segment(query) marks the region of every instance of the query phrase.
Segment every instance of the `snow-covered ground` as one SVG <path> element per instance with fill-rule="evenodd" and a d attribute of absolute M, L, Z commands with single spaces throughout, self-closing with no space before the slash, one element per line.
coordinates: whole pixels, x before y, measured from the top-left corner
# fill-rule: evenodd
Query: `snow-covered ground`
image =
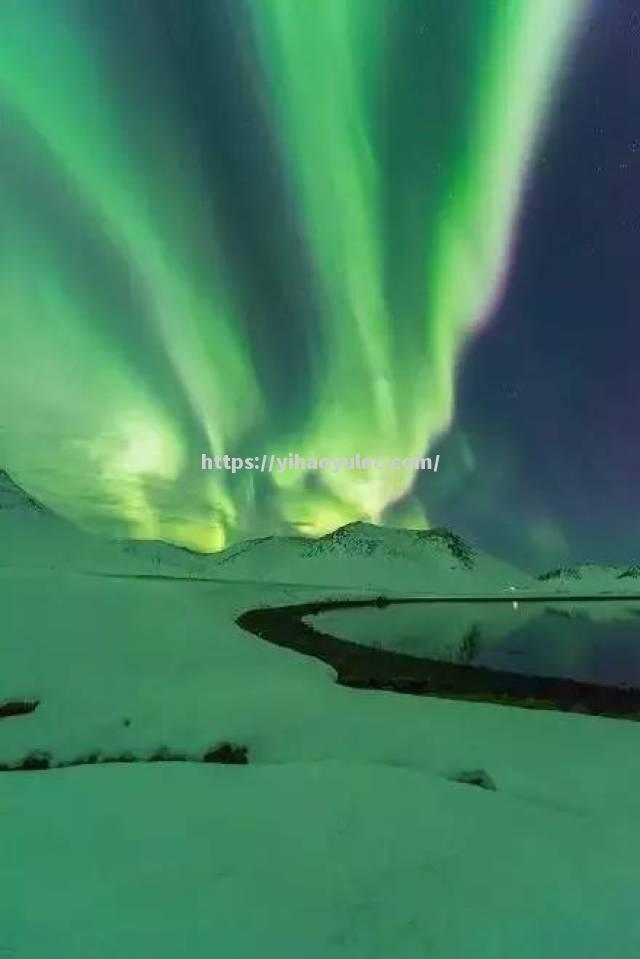
<path fill-rule="evenodd" d="M 3 907 L 11 919 L 2 925 L 6 955 L 56 959 L 110 959 L 120 957 L 251 959 L 258 956 L 288 959 L 485 959 L 538 958 L 626 959 L 637 954 L 639 926 L 637 903 L 637 850 L 628 821 L 612 815 L 606 820 L 562 809 L 539 807 L 502 794 L 448 782 L 413 769 L 354 762 L 300 762 L 250 767 L 134 766 L 125 769 L 101 768 L 16 776 L 2 782 L 3 819 L 9 826 L 3 842 Z"/>
<path fill-rule="evenodd" d="M 54 764 L 96 754 L 148 757 L 162 747 L 195 759 L 225 740 L 249 748 L 248 766 L 219 766 L 192 762 L 123 764 L 0 773 L 0 956 L 12 959 L 175 959 L 279 957 L 290 959 L 535 959 L 630 959 L 640 948 L 640 829 L 640 724 L 338 687 L 326 665 L 247 635 L 234 621 L 247 608 L 341 594 L 335 587 L 113 578 L 68 569 L 30 568 L 24 553 L 18 569 L 5 552 L 0 577 L 0 700 L 39 700 L 38 709 L 27 715 L 0 718 L 0 763 L 14 765 L 33 752 L 48 752 Z M 455 781 L 462 772 L 483 769 L 497 786 L 494 792 Z"/>
<path fill-rule="evenodd" d="M 248 746 L 250 763 L 246 768 L 179 764 L 100 766 L 0 775 L 3 912 L 4 945 L 12 955 L 48 959 L 174 956 L 183 942 L 192 957 L 257 955 L 469 959 L 520 956 L 628 957 L 640 943 L 639 878 L 640 726 L 633 723 L 346 689 L 335 685 L 328 667 L 294 653 L 261 643 L 235 626 L 234 615 L 251 605 L 303 600 L 310 590 L 159 581 L 116 580 L 76 574 L 5 572 L 0 577 L 3 617 L 1 699 L 40 699 L 34 714 L 0 720 L 0 762 L 16 762 L 32 751 L 50 751 L 54 761 L 69 761 L 96 751 L 148 756 L 162 746 L 195 757 L 224 740 Z M 484 768 L 497 785 L 495 793 L 452 781 L 461 771 Z"/>

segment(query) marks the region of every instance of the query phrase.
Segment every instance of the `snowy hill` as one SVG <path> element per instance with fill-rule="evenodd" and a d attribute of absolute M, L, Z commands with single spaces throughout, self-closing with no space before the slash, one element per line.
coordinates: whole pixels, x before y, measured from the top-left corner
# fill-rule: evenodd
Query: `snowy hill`
<path fill-rule="evenodd" d="M 7 567 L 61 567 L 68 568 L 79 565 L 85 557 L 91 557 L 95 560 L 104 550 L 105 545 L 78 529 L 68 521 L 49 510 L 23 490 L 4 470 L 0 470 L 0 565 Z"/>
<path fill-rule="evenodd" d="M 104 540 L 80 529 L 36 500 L 20 487 L 5 470 L 0 470 L 0 566 L 138 574 L 195 575 L 203 571 L 210 558 L 165 543 Z"/>
<path fill-rule="evenodd" d="M 478 552 L 448 529 L 420 530 L 390 529 L 356 521 L 318 539 L 270 537 L 238 544 L 219 555 L 217 574 L 221 578 L 254 580 L 264 582 L 298 583 L 373 589 L 386 593 L 418 592 L 423 594 L 472 595 L 502 594 L 512 586 L 525 590 L 534 586 L 534 581 L 526 574 L 503 562 Z"/>
<path fill-rule="evenodd" d="M 382 592 L 469 595 L 501 594 L 510 587 L 529 589 L 535 582 L 527 575 L 498 560 L 476 551 L 448 529 L 412 530 L 384 528 L 365 523 L 352 523 L 318 539 L 298 537 L 271 537 L 239 543 L 217 554 L 200 554 L 165 543 L 150 541 L 107 541 L 79 529 L 32 498 L 5 472 L 0 470 L 0 566 L 59 569 L 128 574 L 176 576 L 363 589 Z"/>
<path fill-rule="evenodd" d="M 618 596 L 627 594 L 640 595 L 640 566 L 634 565 L 628 567 L 612 565 L 599 565 L 592 562 L 571 567 L 563 567 L 541 574 L 537 578 L 545 595 L 549 594 L 590 595 L 613 595 Z"/>
<path fill-rule="evenodd" d="M 240 542 L 217 554 L 202 554 L 159 541 L 104 540 L 76 527 L 73 523 L 53 512 L 19 486 L 6 471 L 0 469 L 0 567 L 38 568 L 135 575 L 151 575 L 321 586 L 372 591 L 384 594 L 414 594 L 498 596 L 524 592 L 539 596 L 611 596 L 640 595 L 640 565 L 624 566 L 586 564 L 552 570 L 535 578 L 502 561 L 478 551 L 449 529 L 412 530 L 381 527 L 357 521 L 316 539 L 294 536 L 274 536 Z"/>
<path fill-rule="evenodd" d="M 0 469 L 0 510 L 4 511 L 9 510 L 20 510 L 40 513 L 45 511 L 45 507 L 31 496 L 13 481 L 6 471 Z"/>

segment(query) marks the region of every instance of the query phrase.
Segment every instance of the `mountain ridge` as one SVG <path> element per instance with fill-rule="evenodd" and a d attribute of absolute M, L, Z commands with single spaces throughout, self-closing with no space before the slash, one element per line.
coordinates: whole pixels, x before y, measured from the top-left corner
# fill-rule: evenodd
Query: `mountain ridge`
<path fill-rule="evenodd" d="M 0 469 L 0 565 L 128 575 L 162 576 L 234 581 L 240 579 L 262 583 L 283 583 L 372 590 L 385 594 L 417 593 L 436 596 L 475 595 L 503 595 L 506 591 L 548 596 L 572 594 L 617 595 L 639 591 L 640 565 L 618 566 L 589 563 L 560 567 L 535 577 L 478 549 L 448 527 L 415 530 L 380 526 L 358 520 L 316 538 L 297 535 L 267 536 L 238 542 L 217 553 L 200 553 L 159 540 L 103 539 L 75 526 L 22 488 L 6 469 Z"/>

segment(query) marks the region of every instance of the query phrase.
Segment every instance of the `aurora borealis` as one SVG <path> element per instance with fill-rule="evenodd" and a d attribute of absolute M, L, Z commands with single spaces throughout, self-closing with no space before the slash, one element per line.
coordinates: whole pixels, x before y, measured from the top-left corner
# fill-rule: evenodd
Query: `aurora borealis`
<path fill-rule="evenodd" d="M 567 83 L 590 4 L 583 0 L 467 0 L 454 6 L 439 0 L 207 0 L 2 0 L 0 18 L 0 460 L 25 486 L 55 508 L 88 526 L 213 550 L 241 537 L 297 529 L 318 534 L 357 518 L 415 525 L 452 518 L 489 537 L 487 513 L 500 508 L 501 492 L 490 471 L 462 508 L 459 489 L 468 479 L 462 450 L 471 430 L 457 422 L 460 363 L 477 342 L 510 324 L 499 313 L 526 237 L 521 218 L 528 189 L 534 189 L 539 149 Z M 414 492 L 412 472 L 262 475 L 201 474 L 200 452 L 317 456 L 423 456 L 441 439 L 452 452 L 427 490 Z M 494 436 L 489 421 L 482 423 L 497 475 L 512 455 L 506 435 Z M 564 549 L 561 533 L 541 539 L 539 552 Z M 547 526 L 561 528 L 562 516 L 549 515 Z"/>

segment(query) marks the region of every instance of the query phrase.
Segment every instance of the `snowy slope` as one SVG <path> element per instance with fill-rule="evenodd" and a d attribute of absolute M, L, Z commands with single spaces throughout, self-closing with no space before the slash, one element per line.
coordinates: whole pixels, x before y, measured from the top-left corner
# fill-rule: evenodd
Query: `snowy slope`
<path fill-rule="evenodd" d="M 512 585 L 525 590 L 533 585 L 533 580 L 526 574 L 500 561 L 475 550 L 450 531 L 441 529 L 427 531 L 384 528 L 357 521 L 315 540 L 294 537 L 284 538 L 271 537 L 239 544 L 220 554 L 217 575 L 224 578 L 286 583 L 291 582 L 378 590 L 383 593 L 407 593 L 461 595 L 505 594 Z"/>
<path fill-rule="evenodd" d="M 605 810 L 612 804 L 640 815 L 640 764 L 636 761 L 640 724 L 577 715 L 535 711 L 349 689 L 333 684 L 333 670 L 316 660 L 261 641 L 237 627 L 235 619 L 242 610 L 261 605 L 301 602 L 322 594 L 317 589 L 139 580 L 116 580 L 76 574 L 0 571 L 0 604 L 4 615 L 0 642 L 0 702 L 19 698 L 40 700 L 36 712 L 0 720 L 0 762 L 15 763 L 34 750 L 48 750 L 55 761 L 69 761 L 97 750 L 107 754 L 126 752 L 145 757 L 164 745 L 195 757 L 220 740 L 244 742 L 257 762 L 307 761 L 328 758 L 407 765 L 445 775 L 454 768 L 486 767 L 504 792 L 544 803 L 553 801 L 572 808 Z"/>
<path fill-rule="evenodd" d="M 50 511 L 18 486 L 5 471 L 0 470 L 0 565 L 6 567 L 36 566 L 51 567 L 61 564 L 66 566 L 82 561 L 83 557 L 104 553 L 105 545 L 79 530 L 69 522 Z"/>
<path fill-rule="evenodd" d="M 37 959 L 173 958 L 187 947 L 191 959 L 280 956 L 286 959 L 502 959 L 512 955 L 628 959 L 640 941 L 640 915 L 637 910 L 640 800 L 639 724 L 351 689 L 334 685 L 332 670 L 313 659 L 258 641 L 233 621 L 245 609 L 362 592 L 361 582 L 404 589 L 426 575 L 444 588 L 480 573 L 486 582 L 504 582 L 505 569 L 441 534 L 429 536 L 357 525 L 317 541 L 262 541 L 204 559 L 237 578 L 320 578 L 328 587 L 104 578 L 63 567 L 124 570 L 128 561 L 148 570 L 183 553 L 161 544 L 103 544 L 43 509 L 5 481 L 0 506 L 0 540 L 5 568 L 0 569 L 0 702 L 38 702 L 29 714 L 0 717 L 0 764 L 15 766 L 34 753 L 47 753 L 53 765 L 91 756 L 148 759 L 163 748 L 194 761 L 223 741 L 247 747 L 248 767 L 143 762 L 0 774 L 0 954 Z M 496 782 L 495 793 L 453 781 L 463 772 L 481 768 Z"/>
<path fill-rule="evenodd" d="M 545 594 L 593 595 L 605 595 L 622 596 L 630 594 L 640 597 L 640 566 L 636 565 L 629 566 L 603 565 L 592 563 L 587 563 L 571 567 L 562 567 L 542 574 L 536 579 Z"/>
<path fill-rule="evenodd" d="M 271 537 L 243 542 L 216 554 L 201 554 L 160 542 L 104 541 L 78 528 L 35 501 L 4 472 L 0 470 L 0 566 L 74 570 L 254 581 L 258 582 L 328 586 L 404 594 L 501 595 L 511 586 L 526 590 L 535 583 L 528 575 L 467 545 L 462 539 L 446 529 L 420 531 L 383 528 L 364 523 L 353 523 L 318 539 L 298 537 Z"/>
<path fill-rule="evenodd" d="M 0 469 L 0 567 L 19 568 L 39 568 L 140 574 L 155 573 L 170 575 L 199 575 L 211 561 L 209 557 L 163 543 L 104 540 L 80 529 L 69 521 L 50 510 L 27 493 L 4 471 Z"/>
<path fill-rule="evenodd" d="M 0 702 L 22 697 L 41 701 L 32 714 L 0 719 L 0 762 L 14 763 L 34 751 L 48 751 L 55 763 L 93 754 L 149 757 L 161 747 L 195 758 L 222 740 L 247 746 L 251 763 L 245 767 L 211 767 L 180 763 L 82 767 L 31 773 L 0 773 L 0 945 L 12 955 L 40 959 L 174 958 L 188 941 L 191 959 L 279 955 L 287 959 L 505 959 L 511 955 L 628 959 L 640 943 L 640 914 L 637 909 L 640 799 L 639 724 L 588 717 L 346 689 L 333 684 L 331 669 L 309 658 L 263 643 L 240 630 L 233 620 L 243 608 L 304 600 L 322 591 L 268 586 L 109 579 L 58 572 L 1 570 Z M 485 769 L 497 786 L 495 793 L 452 781 L 462 770 Z"/>
<path fill-rule="evenodd" d="M 418 530 L 393 529 L 355 522 L 315 540 L 300 536 L 270 537 L 242 542 L 216 554 L 202 554 L 166 543 L 152 541 L 104 540 L 80 529 L 41 504 L 22 489 L 6 472 L 0 469 L 0 567 L 57 569 L 118 574 L 153 575 L 281 584 L 314 585 L 394 595 L 455 595 L 510 597 L 512 592 L 538 596 L 640 596 L 640 567 L 587 564 L 550 571 L 535 578 L 468 545 L 448 529 Z"/>
<path fill-rule="evenodd" d="M 184 955 L 192 959 L 449 959 L 631 959 L 636 956 L 640 930 L 637 890 L 638 839 L 625 822 L 584 817 L 559 809 L 532 808 L 505 795 L 450 783 L 411 769 L 331 762 L 249 767 L 164 766 L 114 767 L 12 776 L 4 785 L 3 821 L 9 825 L 2 851 L 3 911 L 11 917 L 0 934 L 8 955 L 33 959 L 169 959 Z"/>

